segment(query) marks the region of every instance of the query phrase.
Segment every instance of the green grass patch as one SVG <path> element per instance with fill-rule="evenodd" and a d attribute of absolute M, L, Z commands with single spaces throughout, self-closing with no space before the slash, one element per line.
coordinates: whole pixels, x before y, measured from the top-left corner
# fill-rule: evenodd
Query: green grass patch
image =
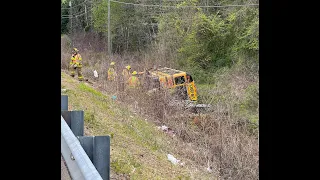
<path fill-rule="evenodd" d="M 84 114 L 84 122 L 88 124 L 93 127 L 96 125 L 97 125 L 97 120 L 94 113 L 90 112 L 91 111 L 86 111 Z"/>
<path fill-rule="evenodd" d="M 84 110 L 84 116 L 85 126 L 88 130 L 88 134 L 96 136 L 101 135 L 110 135 L 112 139 L 111 144 L 112 149 L 110 163 L 112 173 L 122 174 L 129 177 L 132 179 L 180 179 L 188 179 L 186 168 L 177 166 L 173 167 L 171 163 L 167 159 L 166 154 L 169 152 L 176 154 L 168 142 L 172 139 L 157 129 L 154 124 L 147 122 L 136 114 L 132 113 L 128 107 L 113 102 L 109 96 L 102 93 L 84 83 L 79 83 L 67 75 L 62 78 L 62 87 L 69 89 L 66 93 L 69 97 L 69 104 L 73 110 Z M 200 175 L 196 177 L 204 176 L 204 173 L 195 173 Z"/>
<path fill-rule="evenodd" d="M 176 179 L 181 180 L 188 180 L 192 179 L 188 176 L 184 175 L 179 175 L 179 177 L 178 175 Z"/>
<path fill-rule="evenodd" d="M 126 160 L 121 159 L 117 159 L 113 161 L 110 164 L 111 167 L 113 171 L 119 174 L 128 174 L 133 170 L 131 170 L 132 168 L 130 164 L 128 164 Z"/>
<path fill-rule="evenodd" d="M 78 87 L 79 87 L 79 89 L 83 91 L 92 93 L 94 95 L 101 97 L 107 97 L 104 95 L 100 92 L 99 92 L 83 83 L 80 83 Z"/>

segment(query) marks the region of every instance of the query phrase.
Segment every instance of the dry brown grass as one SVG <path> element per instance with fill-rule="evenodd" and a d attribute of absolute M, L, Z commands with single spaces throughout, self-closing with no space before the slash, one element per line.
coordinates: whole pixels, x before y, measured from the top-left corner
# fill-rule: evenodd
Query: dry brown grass
<path fill-rule="evenodd" d="M 200 89 L 199 92 L 201 91 L 207 95 L 203 101 L 212 104 L 212 110 L 204 114 L 194 114 L 182 108 L 169 106 L 169 101 L 173 99 L 165 89 L 155 96 L 149 96 L 143 93 L 138 92 L 119 92 L 116 83 L 111 85 L 106 81 L 107 69 L 111 60 L 117 62 L 118 74 L 120 74 L 122 69 L 125 65 L 130 64 L 133 70 L 143 71 L 144 67 L 152 67 L 155 62 L 160 64 L 153 55 L 149 54 L 142 56 L 135 54 L 115 55 L 110 58 L 105 53 L 95 53 L 89 51 L 79 51 L 83 58 L 84 67 L 83 72 L 84 76 L 97 83 L 97 88 L 107 92 L 112 95 L 117 95 L 123 106 L 128 107 L 133 111 L 139 113 L 141 117 L 148 119 L 158 125 L 165 125 L 174 130 L 176 135 L 181 141 L 177 141 L 170 146 L 175 149 L 178 156 L 185 158 L 188 165 L 194 167 L 207 167 L 212 169 L 212 173 L 218 176 L 222 179 L 259 179 L 258 164 L 259 166 L 259 156 L 258 137 L 257 133 L 252 133 L 252 126 L 245 116 L 239 114 L 238 106 L 245 100 L 246 89 L 251 85 L 258 85 L 258 74 L 248 67 L 234 69 L 230 72 L 221 73 L 222 75 L 216 83 L 215 88 Z M 93 79 L 93 70 L 97 70 L 99 74 L 99 79 Z M 62 51 L 62 58 L 68 59 L 69 52 Z"/>

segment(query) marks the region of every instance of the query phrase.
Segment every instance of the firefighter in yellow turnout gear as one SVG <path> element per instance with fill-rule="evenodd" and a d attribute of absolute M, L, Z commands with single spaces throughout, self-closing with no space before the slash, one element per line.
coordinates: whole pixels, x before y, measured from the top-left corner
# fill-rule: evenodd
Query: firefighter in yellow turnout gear
<path fill-rule="evenodd" d="M 115 62 L 111 62 L 110 66 L 108 70 L 108 80 L 111 81 L 115 81 L 117 75 L 115 69 L 114 70 Z"/>
<path fill-rule="evenodd" d="M 70 63 L 71 71 L 71 76 L 74 77 L 75 75 L 75 71 L 77 71 L 78 76 L 78 80 L 81 81 L 83 80 L 82 71 L 81 73 L 82 63 L 82 58 L 80 54 L 79 55 L 79 50 L 77 48 L 73 48 L 73 50 Z"/>
<path fill-rule="evenodd" d="M 130 73 L 131 75 L 130 70 L 131 69 L 130 65 L 128 65 L 123 69 L 122 74 L 122 76 L 120 76 L 119 80 L 120 79 L 119 85 L 119 89 L 122 93 L 125 89 L 125 85 L 127 84 L 125 84 L 128 80 L 130 77 Z"/>
<path fill-rule="evenodd" d="M 124 68 L 126 69 L 123 69 L 122 74 L 124 81 L 126 81 L 130 78 L 130 74 L 131 66 L 129 65 Z"/>
<path fill-rule="evenodd" d="M 128 84 L 129 88 L 135 89 L 139 87 L 140 86 L 140 82 L 138 78 L 137 76 L 136 78 L 137 72 L 135 71 L 133 71 L 132 75 L 128 80 Z"/>

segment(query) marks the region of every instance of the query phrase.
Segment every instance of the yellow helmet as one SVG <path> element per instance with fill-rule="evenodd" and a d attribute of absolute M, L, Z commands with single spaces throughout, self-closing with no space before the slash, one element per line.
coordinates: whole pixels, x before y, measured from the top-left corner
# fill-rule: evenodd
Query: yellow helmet
<path fill-rule="evenodd" d="M 111 65 L 115 65 L 115 62 L 111 62 L 110 66 Z"/>
<path fill-rule="evenodd" d="M 73 48 L 73 51 L 78 52 L 79 50 L 77 48 Z"/>
<path fill-rule="evenodd" d="M 138 73 L 135 71 L 133 71 L 132 75 L 136 75 Z"/>
<path fill-rule="evenodd" d="M 128 65 L 127 64 L 126 69 L 130 70 L 132 68 L 130 67 L 132 66 Z"/>

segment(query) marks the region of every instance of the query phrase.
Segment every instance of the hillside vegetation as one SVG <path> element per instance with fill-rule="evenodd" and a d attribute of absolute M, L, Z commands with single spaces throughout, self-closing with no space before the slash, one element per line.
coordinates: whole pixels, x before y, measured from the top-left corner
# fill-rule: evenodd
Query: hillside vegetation
<path fill-rule="evenodd" d="M 125 175 L 129 179 L 172 179 L 176 178 L 205 179 L 259 179 L 259 56 L 259 0 L 216 0 L 118 0 L 127 4 L 114 1 L 110 3 L 111 13 L 110 25 L 112 54 L 108 56 L 108 1 L 95 0 L 91 1 L 73 0 L 74 7 L 71 12 L 66 1 L 62 2 L 61 37 L 61 53 L 62 85 L 69 89 L 71 104 L 86 111 L 86 126 L 89 133 L 114 134 L 114 146 L 111 159 L 113 171 Z M 211 112 L 196 114 L 180 109 L 173 109 L 167 104 L 171 98 L 165 93 L 155 99 L 143 94 L 128 95 L 126 99 L 118 98 L 112 102 L 109 96 L 120 95 L 114 85 L 107 82 L 107 71 L 111 61 L 115 61 L 118 74 L 128 64 L 138 72 L 156 65 L 178 69 L 190 73 L 194 79 L 198 92 L 198 103 L 211 104 Z M 93 88 L 67 76 L 72 47 L 78 48 L 83 59 L 83 75 L 95 84 Z M 186 162 L 186 166 L 173 166 L 165 158 L 169 152 Z M 155 127 L 165 125 L 174 130 L 176 136 L 169 138 Z M 98 78 L 92 77 L 95 69 L 99 74 Z M 79 16 L 70 18 L 70 13 Z M 142 152 L 149 154 L 141 156 Z"/>

